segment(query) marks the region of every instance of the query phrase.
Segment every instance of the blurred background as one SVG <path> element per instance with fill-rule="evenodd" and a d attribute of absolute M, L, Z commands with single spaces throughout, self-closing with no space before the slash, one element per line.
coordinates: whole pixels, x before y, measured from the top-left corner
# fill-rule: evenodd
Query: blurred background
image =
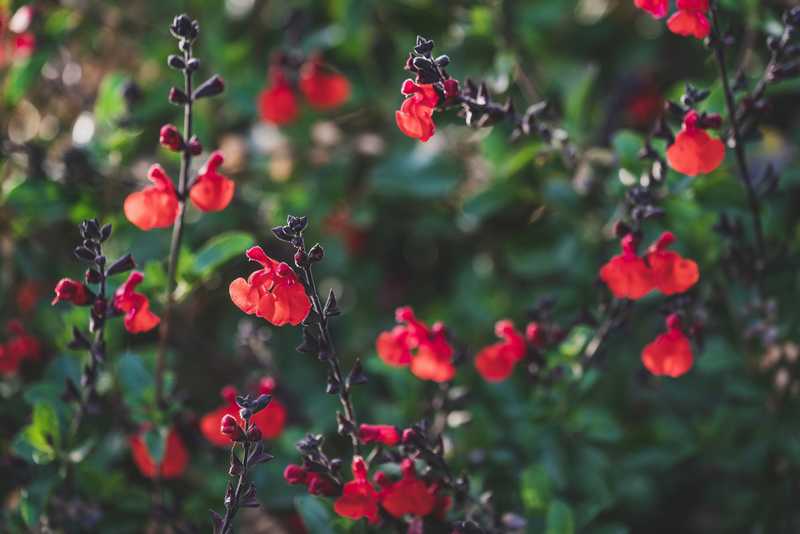
<path fill-rule="evenodd" d="M 646 226 L 646 243 L 668 228 L 679 237 L 678 251 L 700 263 L 703 281 L 692 297 L 702 304 L 707 323 L 695 369 L 680 380 L 655 379 L 643 373 L 639 351 L 664 328 L 658 297 L 642 300 L 634 320 L 612 333 L 595 366 L 585 370 L 575 363 L 593 326 L 580 326 L 549 356 L 565 366 L 570 378 L 543 385 L 521 370 L 502 384 L 486 384 L 470 361 L 479 349 L 495 341 L 493 323 L 507 317 L 523 327 L 535 303 L 552 298 L 552 319 L 566 327 L 609 298 L 596 272 L 618 250 L 612 226 L 622 214 L 624 193 L 646 167 L 637 154 L 665 99 L 680 97 L 685 81 L 713 89 L 706 110 L 724 111 L 716 69 L 702 43 L 673 35 L 627 0 L 445 1 L 415 0 L 254 0 L 98 2 L 77 0 L 21 2 L 0 0 L 0 319 L 20 322 L 41 343 L 41 358 L 0 380 L 0 489 L 4 497 L 3 522 L 10 532 L 43 531 L 42 521 L 63 532 L 140 532 L 151 513 L 150 485 L 132 465 L 125 435 L 148 415 L 157 334 L 130 336 L 116 322 L 108 329 L 110 358 L 99 381 L 105 409 L 90 423 L 72 461 L 54 461 L 21 444 L 18 434 L 30 421 L 31 407 L 44 398 L 56 404 L 64 376 L 79 376 L 82 354 L 66 348 L 73 324 L 85 325 L 85 309 L 50 306 L 53 285 L 62 277 L 81 278 L 83 269 L 72 257 L 80 220 L 94 216 L 115 226 L 108 255 L 134 254 L 156 313 L 163 311 L 170 230 L 139 231 L 122 216 L 124 196 L 144 185 L 148 166 L 158 161 L 176 178 L 179 157 L 157 145 L 160 125 L 181 122 L 181 111 L 165 98 L 169 88 L 182 82 L 164 59 L 176 49 L 168 28 L 174 14 L 185 11 L 200 22 L 201 79 L 218 72 L 227 83 L 224 95 L 197 104 L 194 130 L 206 148 L 197 165 L 216 147 L 226 155 L 223 171 L 238 184 L 233 204 L 217 215 L 188 210 L 170 365 L 179 428 L 192 457 L 184 478 L 167 484 L 169 507 L 185 522 L 206 530 L 207 509 L 220 506 L 227 480 L 225 451 L 210 447 L 197 429 L 197 420 L 221 404 L 218 391 L 229 382 L 242 389 L 269 374 L 289 414 L 285 431 L 269 445 L 277 458 L 254 474 L 264 508 L 244 515 L 241 532 L 299 532 L 298 505 L 310 532 L 366 531 L 366 527 L 330 517 L 329 505 L 282 481 L 282 469 L 298 457 L 293 444 L 307 432 L 335 434 L 336 399 L 325 395 L 325 371 L 313 357 L 295 352 L 300 332 L 245 316 L 229 302 L 227 284 L 253 270 L 242 253 L 253 243 L 261 244 L 270 256 L 290 261 L 289 252 L 269 232 L 290 214 L 309 216 L 308 241 L 323 243 L 326 257 L 317 270 L 323 293 L 334 288 L 344 315 L 332 326 L 343 360 L 363 359 L 372 381 L 354 394 L 361 421 L 405 426 L 425 416 L 438 387 L 383 364 L 375 354 L 375 337 L 394 324 L 394 308 L 410 304 L 425 322 L 445 321 L 466 355 L 458 370 L 445 434 L 452 465 L 469 473 L 474 494 L 492 491 L 496 510 L 526 517 L 526 532 L 656 533 L 677 532 L 798 532 L 800 437 L 797 413 L 798 266 L 800 179 L 795 150 L 800 136 L 796 83 L 778 86 L 751 158 L 757 169 L 772 164 L 781 175 L 780 194 L 765 199 L 767 232 L 777 254 L 765 283 L 768 300 L 755 302 L 746 287 L 726 276 L 726 245 L 712 228 L 721 214 L 745 215 L 746 202 L 732 162 L 697 180 L 669 173 L 662 203 L 666 216 Z M 493 93 L 513 100 L 518 110 L 544 99 L 583 156 L 574 166 L 535 137 L 509 142 L 510 128 L 469 129 L 454 111 L 436 114 L 437 134 L 426 144 L 405 137 L 394 124 L 406 59 L 418 34 L 436 41 L 435 54 L 449 54 L 452 77 L 485 80 Z M 325 64 L 350 80 L 351 94 L 345 105 L 323 113 L 303 104 L 297 121 L 279 127 L 261 120 L 259 103 L 272 59 L 281 53 L 320 54 Z M 728 56 L 755 79 L 766 64 L 765 34 L 775 30 L 788 1 L 721 1 L 724 17 L 737 39 Z M 567 509 L 562 531 L 547 515 L 553 501 Z M 768 319 L 746 322 L 754 306 Z M 63 469 L 72 469 L 70 489 L 62 486 Z"/>

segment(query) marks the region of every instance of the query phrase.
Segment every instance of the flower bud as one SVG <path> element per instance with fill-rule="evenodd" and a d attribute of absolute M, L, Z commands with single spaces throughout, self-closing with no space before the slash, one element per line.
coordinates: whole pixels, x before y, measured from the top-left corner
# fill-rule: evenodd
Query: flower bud
<path fill-rule="evenodd" d="M 172 103 L 178 105 L 182 105 L 188 103 L 189 99 L 187 95 L 181 90 L 175 87 L 171 87 L 168 96 L 168 100 Z"/>
<path fill-rule="evenodd" d="M 233 441 L 241 441 L 244 436 L 244 432 L 236 420 L 236 418 L 230 414 L 225 414 L 221 420 L 220 432 L 229 438 Z"/>
<path fill-rule="evenodd" d="M 311 262 L 318 262 L 322 260 L 324 256 L 324 250 L 322 246 L 317 242 L 308 252 L 308 257 Z"/>
<path fill-rule="evenodd" d="M 179 70 L 184 69 L 186 65 L 185 64 L 182 58 L 177 55 L 173 54 L 168 56 L 167 61 L 168 66 L 174 69 Z"/>
<path fill-rule="evenodd" d="M 215 96 L 223 92 L 225 87 L 224 81 L 219 75 L 214 75 L 199 86 L 194 92 L 192 98 L 197 99 Z"/>
<path fill-rule="evenodd" d="M 202 153 L 203 147 L 199 140 L 196 136 L 192 136 L 188 143 L 188 147 L 190 154 L 196 156 Z"/>
<path fill-rule="evenodd" d="M 184 147 L 183 139 L 177 128 L 171 124 L 166 124 L 160 129 L 159 140 L 160 144 L 166 148 L 173 151 L 178 152 Z"/>
<path fill-rule="evenodd" d="M 283 474 L 284 478 L 288 484 L 294 485 L 301 484 L 306 484 L 308 477 L 308 472 L 301 466 L 294 464 L 289 464 L 285 469 Z"/>
<path fill-rule="evenodd" d="M 88 303 L 89 299 L 89 292 L 85 285 L 80 282 L 68 278 L 64 278 L 58 282 L 55 288 L 55 296 L 51 303 L 53 305 L 59 302 L 65 301 L 77 305 L 83 305 Z"/>

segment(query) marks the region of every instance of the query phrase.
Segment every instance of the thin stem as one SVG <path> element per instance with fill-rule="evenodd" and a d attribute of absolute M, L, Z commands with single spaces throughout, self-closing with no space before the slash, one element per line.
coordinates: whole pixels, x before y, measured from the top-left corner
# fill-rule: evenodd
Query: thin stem
<path fill-rule="evenodd" d="M 734 140 L 734 147 L 741 180 L 746 190 L 758 255 L 763 260 L 765 254 L 765 247 L 761 216 L 761 207 L 748 163 L 737 114 L 737 108 L 727 71 L 724 46 L 720 32 L 716 6 L 715 4 L 711 10 L 713 34 L 712 39 L 712 45 L 722 81 L 728 113 Z"/>
<path fill-rule="evenodd" d="M 184 69 L 184 87 L 187 101 L 184 105 L 184 118 L 183 137 L 185 141 L 182 154 L 177 194 L 178 202 L 178 214 L 173 229 L 169 256 L 168 271 L 168 289 L 164 320 L 161 325 L 159 345 L 156 362 L 155 382 L 156 404 L 162 407 L 164 400 L 163 386 L 165 367 L 165 358 L 169 335 L 169 331 L 175 300 L 175 293 L 177 285 L 176 275 L 177 273 L 186 207 L 187 187 L 192 155 L 187 141 L 192 137 L 192 69 Z M 187 65 L 193 54 L 189 44 L 184 52 L 184 61 Z"/>
<path fill-rule="evenodd" d="M 220 530 L 220 534 L 228 534 L 232 532 L 233 522 L 239 508 L 239 502 L 243 488 L 246 482 L 248 463 L 251 443 L 248 438 L 243 444 L 243 453 L 241 473 L 240 474 L 229 504 L 226 507 L 226 512 Z M 249 419 L 245 421 L 244 431 L 246 436 L 249 433 L 251 426 Z M 231 454 L 235 455 L 235 443 L 231 450 Z"/>

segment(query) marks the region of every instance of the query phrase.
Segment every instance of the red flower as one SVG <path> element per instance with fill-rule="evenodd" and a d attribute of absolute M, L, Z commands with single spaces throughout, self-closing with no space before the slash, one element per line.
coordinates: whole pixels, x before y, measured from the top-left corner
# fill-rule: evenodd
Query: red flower
<path fill-rule="evenodd" d="M 433 111 L 439 102 L 439 96 L 432 84 L 418 84 L 409 79 L 403 83 L 401 91 L 407 97 L 402 104 L 400 110 L 396 112 L 396 122 L 400 130 L 406 135 L 424 142 L 431 138 L 435 132 L 435 125 L 432 118 Z"/>
<path fill-rule="evenodd" d="M 227 386 L 222 389 L 221 394 L 226 403 L 218 408 L 204 415 L 200 421 L 200 429 L 205 438 L 214 445 L 220 447 L 226 447 L 230 445 L 231 441 L 229 436 L 222 432 L 221 421 L 224 417 L 230 415 L 240 424 L 244 424 L 239 415 L 239 409 L 235 401 L 237 390 L 232 386 Z M 279 436 L 283 431 L 287 415 L 287 411 L 285 407 L 280 401 L 273 397 L 269 404 L 262 410 L 252 416 L 251 421 L 260 431 L 263 439 L 273 439 Z M 261 393 L 270 393 L 261 388 Z"/>
<path fill-rule="evenodd" d="M 402 478 L 397 482 L 385 484 L 380 493 L 380 503 L 387 512 L 394 517 L 400 518 L 406 515 L 412 515 L 420 517 L 426 516 L 433 512 L 437 503 L 437 498 L 433 487 L 428 487 L 425 482 L 417 478 L 414 463 L 411 459 L 404 459 L 401 464 Z"/>
<path fill-rule="evenodd" d="M 346 483 L 343 488 L 343 494 L 334 502 L 334 509 L 337 514 L 355 520 L 366 517 L 371 524 L 377 523 L 379 518 L 378 513 L 378 496 L 375 490 L 369 482 L 367 478 L 368 473 L 366 464 L 360 456 L 354 456 L 352 466 L 354 480 Z"/>
<path fill-rule="evenodd" d="M 142 190 L 128 195 L 124 203 L 124 212 L 129 221 L 142 230 L 148 231 L 154 228 L 164 228 L 169 227 L 173 224 L 178 213 L 178 201 L 172 181 L 161 166 L 156 164 L 151 166 L 148 173 L 148 178 L 154 185 L 147 187 Z"/>
<path fill-rule="evenodd" d="M 238 278 L 229 285 L 229 294 L 234 304 L 247 314 L 260 317 L 277 326 L 288 324 L 296 326 L 305 319 L 311 308 L 311 302 L 306 293 L 304 287 L 291 267 L 287 264 L 268 257 L 261 247 L 256 246 L 247 250 L 246 255 L 252 261 L 260 263 L 263 268 L 250 274 L 247 280 Z"/>
<path fill-rule="evenodd" d="M 376 341 L 376 348 L 379 356 L 386 364 L 397 367 L 409 366 L 412 373 L 422 380 L 431 380 L 437 382 L 445 382 L 451 380 L 456 372 L 452 362 L 454 351 L 447 339 L 444 327 L 441 323 L 436 323 L 430 329 L 415 317 L 413 310 L 409 306 L 396 309 L 396 320 L 404 324 L 394 327 L 391 331 L 383 332 L 379 335 Z"/>
<path fill-rule="evenodd" d="M 654 17 L 658 19 L 665 17 L 669 9 L 669 0 L 634 0 L 634 4 L 637 8 L 645 10 Z"/>
<path fill-rule="evenodd" d="M 511 374 L 516 363 L 525 356 L 527 349 L 525 339 L 515 328 L 511 320 L 501 320 L 495 324 L 495 333 L 502 341 L 489 346 L 480 351 L 476 358 L 475 364 L 478 371 L 485 380 L 491 382 L 499 382 L 508 378 Z"/>
<path fill-rule="evenodd" d="M 50 304 L 54 305 L 59 302 L 65 301 L 77 305 L 85 305 L 89 300 L 89 291 L 83 283 L 67 278 L 62 278 L 57 284 L 55 288 L 55 296 Z"/>
<path fill-rule="evenodd" d="M 285 469 L 283 475 L 285 480 L 292 485 L 306 485 L 310 494 L 316 495 L 335 496 L 339 494 L 337 486 L 325 475 L 307 470 L 305 467 L 294 464 L 289 464 Z"/>
<path fill-rule="evenodd" d="M 656 242 L 652 244 L 647 255 L 647 261 L 653 273 L 653 279 L 658 290 L 667 295 L 682 293 L 686 291 L 698 282 L 700 275 L 696 262 L 682 257 L 674 251 L 666 250 L 677 238 L 670 232 L 664 232 Z"/>
<path fill-rule="evenodd" d="M 171 479 L 180 477 L 184 472 L 188 464 L 189 458 L 188 452 L 181 438 L 174 428 L 170 429 L 167 436 L 163 457 L 159 466 L 156 466 L 145 441 L 144 436 L 149 429 L 145 424 L 140 430 L 138 434 L 130 437 L 129 441 L 134 462 L 144 477 L 151 478 Z"/>
<path fill-rule="evenodd" d="M 667 332 L 659 335 L 656 339 L 645 347 L 642 353 L 642 362 L 651 373 L 658 376 L 663 375 L 675 378 L 684 374 L 690 370 L 693 364 L 693 356 L 690 341 L 680 329 L 680 317 L 676 314 L 672 314 L 667 319 Z"/>
<path fill-rule="evenodd" d="M 636 250 L 635 239 L 632 234 L 628 234 L 621 240 L 622 254 L 615 256 L 601 268 L 599 275 L 601 280 L 609 287 L 615 297 L 636 300 L 642 298 L 654 288 L 652 272 L 642 258 L 637 255 Z"/>
<path fill-rule="evenodd" d="M 278 68 L 272 68 L 270 76 L 270 86 L 259 94 L 259 108 L 262 120 L 273 123 L 277 125 L 283 125 L 291 122 L 295 120 L 298 114 L 298 107 L 296 97 L 282 70 Z"/>
<path fill-rule="evenodd" d="M 225 209 L 233 197 L 235 186 L 234 182 L 227 177 L 217 172 L 218 167 L 225 161 L 220 151 L 214 151 L 206 163 L 200 170 L 196 180 L 190 190 L 190 199 L 197 208 L 205 212 L 213 212 Z"/>
<path fill-rule="evenodd" d="M 399 432 L 396 427 L 389 425 L 377 425 L 361 424 L 359 428 L 359 438 L 364 444 L 373 443 L 381 443 L 387 446 L 395 446 L 400 440 Z"/>
<path fill-rule="evenodd" d="M 22 362 L 27 359 L 38 359 L 41 354 L 41 345 L 38 340 L 27 332 L 21 322 L 17 320 L 12 320 L 6 325 L 10 336 L 5 345 L 0 345 L 0 373 L 7 375 L 15 374 L 18 370 Z"/>
<path fill-rule="evenodd" d="M 713 138 L 703 129 L 698 126 L 699 115 L 696 111 L 692 110 L 685 115 L 682 129 L 676 137 L 674 143 L 667 149 L 667 159 L 671 168 L 678 172 L 691 176 L 695 176 L 699 174 L 707 174 L 715 170 L 723 162 L 725 155 L 725 148 L 723 143 L 718 139 Z"/>
<path fill-rule="evenodd" d="M 113 304 L 114 308 L 124 313 L 124 327 L 131 333 L 141 333 L 146 332 L 156 327 L 161 319 L 150 311 L 148 298 L 144 295 L 135 291 L 136 286 L 140 284 L 143 280 L 143 273 L 136 271 L 132 271 L 128 278 L 116 291 L 113 300 Z"/>
<path fill-rule="evenodd" d="M 710 34 L 711 28 L 710 22 L 707 15 L 709 8 L 709 0 L 677 0 L 677 5 L 678 11 L 670 17 L 667 23 L 669 30 L 674 33 L 683 36 L 693 36 L 698 39 L 705 39 Z"/>
<path fill-rule="evenodd" d="M 339 74 L 325 71 L 319 58 L 313 58 L 303 65 L 299 75 L 299 87 L 311 106 L 320 109 L 329 109 L 337 107 L 346 102 L 350 94 L 350 85 L 348 79 Z"/>

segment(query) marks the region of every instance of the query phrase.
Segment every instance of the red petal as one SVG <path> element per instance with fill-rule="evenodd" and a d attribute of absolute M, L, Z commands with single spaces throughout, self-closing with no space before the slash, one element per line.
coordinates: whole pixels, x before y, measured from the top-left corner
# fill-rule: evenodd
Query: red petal
<path fill-rule="evenodd" d="M 512 374 L 515 364 L 515 360 L 509 356 L 507 352 L 503 350 L 502 344 L 495 344 L 485 348 L 479 352 L 476 358 L 475 363 L 476 368 L 483 378 L 489 382 L 500 382 L 505 380 Z"/>
<path fill-rule="evenodd" d="M 124 319 L 124 327 L 132 334 L 143 333 L 151 330 L 157 326 L 160 322 L 160 318 L 149 310 L 149 303 L 144 296 L 141 305 L 133 308 L 127 313 Z"/>
<path fill-rule="evenodd" d="M 209 442 L 218 447 L 227 447 L 231 445 L 231 439 L 225 435 L 221 433 L 220 426 L 220 422 L 223 416 L 229 414 L 238 417 L 238 410 L 231 406 L 224 406 L 206 414 L 200 420 L 200 431 Z"/>
<path fill-rule="evenodd" d="M 449 358 L 444 357 L 433 350 L 428 345 L 423 345 L 411 362 L 410 367 L 411 372 L 418 378 L 424 380 L 429 380 L 440 383 L 449 381 L 455 376 L 455 369 Z"/>
<path fill-rule="evenodd" d="M 709 0 L 677 0 L 677 9 L 681 10 L 698 11 L 707 12 L 709 9 Z M 666 4 L 667 0 L 664 0 Z"/>
<path fill-rule="evenodd" d="M 178 202 L 174 192 L 163 191 L 152 186 L 131 194 L 124 201 L 123 209 L 127 219 L 133 224 L 142 230 L 146 231 L 156 228 L 164 228 L 172 226 L 178 212 Z"/>
<path fill-rule="evenodd" d="M 637 256 L 618 255 L 613 258 L 601 268 L 599 275 L 601 280 L 609 287 L 615 297 L 636 300 L 642 298 L 654 288 L 651 272 L 643 260 Z"/>
<path fill-rule="evenodd" d="M 350 94 L 350 85 L 348 79 L 338 73 L 324 73 L 318 62 L 312 60 L 301 71 L 299 82 L 299 87 L 310 104 L 319 109 L 328 109 L 337 107 L 346 102 Z"/>
<path fill-rule="evenodd" d="M 698 265 L 693 261 L 682 257 L 674 251 L 659 251 L 648 254 L 648 262 L 653 272 L 653 277 L 658 289 L 666 295 L 682 293 L 686 291 L 697 283 L 700 277 Z"/>
<path fill-rule="evenodd" d="M 259 304 L 259 297 L 257 289 L 249 284 L 245 279 L 240 277 L 234 280 L 229 287 L 229 294 L 233 303 L 245 313 L 252 315 L 255 314 Z"/>
<path fill-rule="evenodd" d="M 667 149 L 667 157 L 670 167 L 676 171 L 691 176 L 710 173 L 724 161 L 725 151 L 724 145 L 720 140 L 710 137 L 708 133 L 700 129 L 683 130 L 677 135 L 674 143 Z"/>
<path fill-rule="evenodd" d="M 665 17 L 669 8 L 669 0 L 634 0 L 635 6 L 648 12 L 654 17 L 658 19 Z"/>
<path fill-rule="evenodd" d="M 378 337 L 376 343 L 377 352 L 380 358 L 388 365 L 398 367 L 403 367 L 408 365 L 411 361 L 411 354 L 408 348 L 394 331 L 392 332 L 382 332 Z M 403 330 L 403 327 L 398 327 L 394 330 L 400 329 Z"/>
<path fill-rule="evenodd" d="M 235 188 L 235 183 L 225 176 L 217 172 L 217 167 L 223 162 L 222 155 L 219 151 L 214 151 L 205 166 L 202 168 L 197 180 L 190 190 L 190 198 L 197 208 L 203 211 L 208 212 L 221 211 L 229 204 L 233 197 Z"/>
<path fill-rule="evenodd" d="M 674 378 L 682 375 L 689 371 L 693 364 L 693 356 L 690 341 L 680 330 L 675 329 L 660 335 L 652 342 L 645 347 L 642 353 L 642 361 L 645 366 L 652 374 L 669 376 Z"/>
<path fill-rule="evenodd" d="M 698 39 L 705 39 L 710 33 L 710 23 L 707 17 L 703 12 L 687 10 L 679 10 L 669 18 L 667 25 L 671 32 L 683 36 L 692 36 Z"/>
<path fill-rule="evenodd" d="M 262 92 L 259 97 L 259 108 L 262 120 L 273 123 L 277 125 L 283 125 L 291 122 L 295 120 L 298 114 L 298 108 L 296 98 L 293 91 L 288 85 L 281 84 L 272 87 Z"/>
<path fill-rule="evenodd" d="M 266 408 L 256 413 L 253 417 L 253 421 L 261 432 L 264 439 L 273 439 L 281 435 L 284 428 L 287 415 L 286 409 L 281 402 L 273 398 Z"/>

